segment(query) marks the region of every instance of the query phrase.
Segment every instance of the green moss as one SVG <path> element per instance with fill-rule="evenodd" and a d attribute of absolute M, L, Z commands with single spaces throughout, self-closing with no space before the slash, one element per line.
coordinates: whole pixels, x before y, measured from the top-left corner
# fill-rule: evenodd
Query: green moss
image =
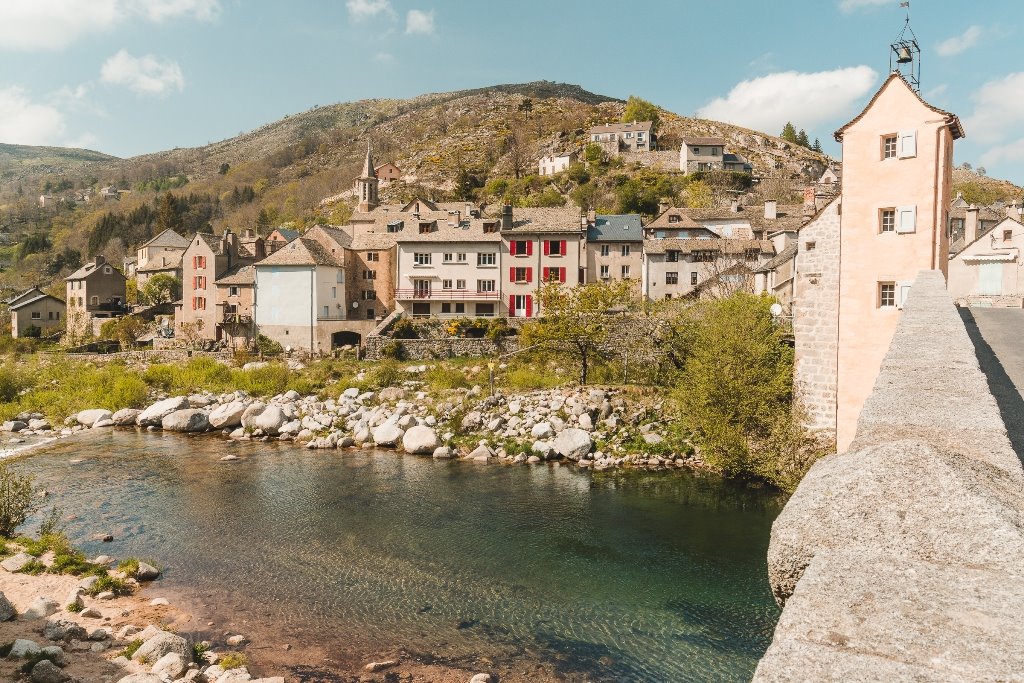
<path fill-rule="evenodd" d="M 241 667 L 246 665 L 247 660 L 244 654 L 236 652 L 230 652 L 216 662 L 226 671 L 232 669 Z"/>
<path fill-rule="evenodd" d="M 121 651 L 120 655 L 126 657 L 127 659 L 131 659 L 138 649 L 142 646 L 143 642 L 141 639 L 134 639 Z"/>
<path fill-rule="evenodd" d="M 197 642 L 192 645 L 192 658 L 195 663 L 200 664 L 206 664 L 206 653 L 210 650 L 209 646 L 202 642 Z"/>

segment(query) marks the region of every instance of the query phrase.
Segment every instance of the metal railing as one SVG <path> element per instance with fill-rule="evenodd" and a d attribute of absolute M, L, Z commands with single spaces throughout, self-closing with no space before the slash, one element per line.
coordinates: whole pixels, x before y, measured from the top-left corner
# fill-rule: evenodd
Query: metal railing
<path fill-rule="evenodd" d="M 500 292 L 496 291 L 483 292 L 474 290 L 458 290 L 405 288 L 395 290 L 395 299 L 436 300 L 440 301 L 463 300 L 500 300 Z"/>
<path fill-rule="evenodd" d="M 222 322 L 226 324 L 250 324 L 254 321 L 251 315 L 228 312 L 224 312 L 222 319 Z"/>

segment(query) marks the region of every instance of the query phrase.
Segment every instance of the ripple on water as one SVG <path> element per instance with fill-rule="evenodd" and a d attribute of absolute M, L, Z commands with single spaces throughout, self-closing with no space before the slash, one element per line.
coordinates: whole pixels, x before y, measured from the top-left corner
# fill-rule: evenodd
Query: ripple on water
<path fill-rule="evenodd" d="M 95 440 L 63 443 L 19 462 L 69 510 L 79 511 L 69 530 L 88 550 L 154 558 L 164 566 L 167 588 L 188 589 L 225 612 L 269 620 L 310 637 L 399 646 L 444 662 L 473 657 L 544 659 L 570 680 L 721 681 L 748 679 L 769 641 L 778 613 L 768 589 L 764 561 L 770 524 L 781 504 L 767 493 L 683 474 L 619 474 L 597 477 L 564 467 L 486 467 L 375 453 L 312 452 L 273 444 L 249 444 L 246 459 L 225 466 L 218 458 L 232 448 L 217 438 L 182 438 L 157 434 L 113 432 Z M 113 531 L 114 547 L 88 542 L 91 533 Z"/>

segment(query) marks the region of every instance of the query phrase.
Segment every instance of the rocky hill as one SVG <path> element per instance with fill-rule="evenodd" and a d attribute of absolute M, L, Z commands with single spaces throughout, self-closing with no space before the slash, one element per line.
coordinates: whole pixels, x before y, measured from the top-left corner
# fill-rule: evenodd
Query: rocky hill
<path fill-rule="evenodd" d="M 86 149 L 20 145 L 0 143 L 0 178 L 3 182 L 22 181 L 33 179 L 45 174 L 61 174 L 73 172 L 96 162 L 110 162 L 119 161 L 116 157 Z"/>

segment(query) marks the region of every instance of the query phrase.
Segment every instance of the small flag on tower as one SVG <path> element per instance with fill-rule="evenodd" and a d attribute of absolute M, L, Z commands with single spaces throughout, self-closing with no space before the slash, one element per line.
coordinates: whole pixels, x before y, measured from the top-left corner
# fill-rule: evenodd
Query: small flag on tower
<path fill-rule="evenodd" d="M 900 7 L 903 8 L 909 8 L 910 4 L 909 0 L 900 3 Z"/>

